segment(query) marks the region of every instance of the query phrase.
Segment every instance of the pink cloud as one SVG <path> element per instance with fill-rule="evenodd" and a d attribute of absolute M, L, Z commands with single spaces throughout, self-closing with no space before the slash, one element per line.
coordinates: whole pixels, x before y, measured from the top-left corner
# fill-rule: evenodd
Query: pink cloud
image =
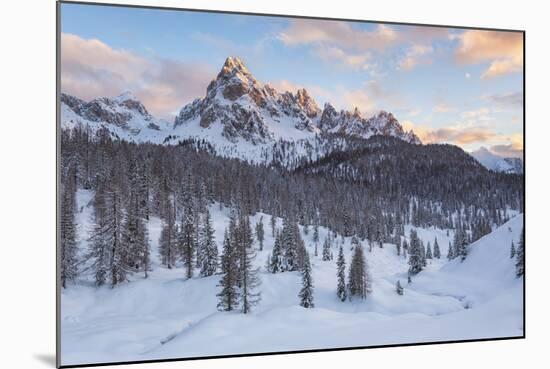
<path fill-rule="evenodd" d="M 455 54 L 455 58 L 459 63 L 468 64 L 490 63 L 489 68 L 481 75 L 482 79 L 491 78 L 515 72 L 521 71 L 523 67 L 523 35 L 518 32 L 488 31 L 480 30 L 468 30 L 455 37 L 459 40 L 459 44 Z"/>
<path fill-rule="evenodd" d="M 114 96 L 126 90 L 131 90 L 153 114 L 168 117 L 195 98 L 204 95 L 207 85 L 215 73 L 214 69 L 202 65 L 176 60 L 166 59 L 155 57 L 145 57 L 126 50 L 115 49 L 97 39 L 85 39 L 75 35 L 62 33 L 61 38 L 61 85 L 62 91 L 87 100 L 102 96 Z"/>

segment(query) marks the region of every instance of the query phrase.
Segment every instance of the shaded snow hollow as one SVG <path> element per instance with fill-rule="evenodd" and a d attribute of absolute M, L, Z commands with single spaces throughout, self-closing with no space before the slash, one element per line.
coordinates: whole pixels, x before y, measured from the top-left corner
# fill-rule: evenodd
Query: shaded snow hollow
<path fill-rule="evenodd" d="M 161 226 L 160 218 L 152 218 L 149 223 L 153 270 L 147 279 L 135 274 L 131 282 L 114 288 L 95 288 L 90 276 L 82 276 L 78 283 L 61 292 L 62 365 L 98 362 L 127 361 L 328 348 L 518 336 L 523 335 L 523 280 L 515 278 L 513 261 L 509 254 L 511 240 L 518 244 L 524 217 L 520 215 L 471 245 L 471 255 L 463 262 L 456 260 L 449 262 L 444 258 L 452 232 L 448 238 L 444 229 L 418 229 L 419 236 L 427 243 L 437 237 L 443 257 L 433 261 L 408 286 L 406 274 L 408 266 L 402 256 L 397 256 L 395 245 L 385 244 L 383 248 L 374 247 L 371 254 L 365 244 L 366 255 L 374 281 L 372 294 L 364 301 L 340 302 L 336 296 L 336 261 L 323 262 L 320 256 L 315 258 L 311 232 L 306 236 L 301 230 L 313 264 L 315 309 L 304 309 L 297 304 L 301 280 L 299 272 L 272 274 L 265 272 L 264 264 L 274 244 L 267 215 L 263 213 L 266 238 L 263 251 L 259 251 L 255 263 L 261 267 L 262 301 L 249 315 L 216 311 L 219 276 L 185 280 L 183 266 L 168 270 L 160 265 L 158 257 L 158 242 Z M 85 248 L 91 214 L 90 191 L 78 190 L 80 248 Z M 216 231 L 215 235 L 220 251 L 223 231 L 228 222 L 228 210 L 213 204 L 211 210 Z M 349 237 L 344 240 L 345 257 L 348 265 L 351 257 Z M 404 296 L 395 294 L 395 284 L 398 279 L 404 287 Z M 320 244 L 327 234 L 327 229 L 320 227 Z M 335 255 L 341 240 L 339 236 L 332 250 Z M 251 217 L 253 227 L 262 214 Z"/>

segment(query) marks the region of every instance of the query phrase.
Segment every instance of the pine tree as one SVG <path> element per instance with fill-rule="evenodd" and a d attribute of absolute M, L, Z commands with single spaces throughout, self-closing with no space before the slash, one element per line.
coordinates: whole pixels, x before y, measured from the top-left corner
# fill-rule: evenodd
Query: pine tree
<path fill-rule="evenodd" d="M 218 265 L 218 251 L 214 236 L 214 230 L 212 225 L 210 212 L 207 208 L 203 218 L 203 223 L 199 233 L 199 239 L 198 246 L 199 250 L 196 255 L 200 255 L 200 260 L 199 264 L 200 272 L 200 276 L 205 277 L 210 276 L 216 273 Z"/>
<path fill-rule="evenodd" d="M 273 214 L 270 219 L 271 231 L 272 237 L 275 237 L 276 225 L 277 221 L 275 216 Z"/>
<path fill-rule="evenodd" d="M 454 257 L 460 257 L 461 261 L 465 260 L 468 254 L 468 236 L 466 232 L 462 226 L 459 226 L 455 232 L 454 243 L 453 248 L 454 246 Z"/>
<path fill-rule="evenodd" d="M 366 299 L 367 294 L 371 292 L 371 278 L 369 272 L 367 263 L 361 246 L 355 248 L 350 265 L 350 268 L 348 278 L 348 284 L 349 298 L 351 299 L 356 296 L 362 299 Z"/>
<path fill-rule="evenodd" d="M 255 251 L 252 247 L 252 231 L 248 220 L 248 216 L 243 216 L 239 222 L 237 230 L 241 235 L 240 242 L 237 246 L 241 258 L 239 266 L 240 273 L 239 284 L 241 288 L 240 295 L 241 311 L 245 314 L 250 313 L 252 306 L 257 305 L 261 298 L 261 293 L 257 291 L 261 282 L 259 275 L 259 269 L 253 267 L 253 262 L 256 256 Z"/>
<path fill-rule="evenodd" d="M 159 244 L 159 253 L 161 257 L 162 264 L 171 269 L 175 264 L 177 253 L 177 229 L 173 215 L 173 211 L 169 209 L 167 213 L 167 217 L 163 221 L 163 227 L 161 231 L 160 239 Z"/>
<path fill-rule="evenodd" d="M 318 256 L 318 246 L 316 242 L 315 244 L 314 252 L 314 256 L 318 257 L 316 256 Z"/>
<path fill-rule="evenodd" d="M 276 231 L 274 246 L 271 255 L 269 271 L 272 273 L 284 272 L 283 247 L 283 243 L 282 234 L 280 231 Z"/>
<path fill-rule="evenodd" d="M 297 224 L 291 221 L 287 218 L 283 218 L 283 228 L 281 234 L 282 245 L 283 253 L 283 260 L 282 271 L 294 271 L 299 269 L 298 260 L 298 243 L 297 238 L 300 237 Z"/>
<path fill-rule="evenodd" d="M 454 259 L 455 258 L 454 251 L 453 247 L 450 241 L 449 242 L 448 250 L 447 257 L 447 258 L 449 261 Z"/>
<path fill-rule="evenodd" d="M 150 265 L 150 249 L 147 229 L 143 218 L 143 214 L 137 194 L 134 190 L 131 190 L 130 197 L 127 210 L 124 218 L 122 234 L 122 241 L 125 249 L 128 250 L 126 264 L 135 271 L 140 270 L 144 272 L 144 276 L 147 278 Z"/>
<path fill-rule="evenodd" d="M 434 258 L 440 259 L 441 258 L 441 254 L 437 239 L 437 236 L 434 241 L 434 250 L 433 254 Z"/>
<path fill-rule="evenodd" d="M 524 275 L 524 229 L 522 229 L 519 242 L 518 241 L 518 246 L 516 252 L 516 261 L 515 265 L 516 269 L 516 275 L 518 278 Z"/>
<path fill-rule="evenodd" d="M 403 295 L 403 287 L 401 285 L 399 279 L 396 284 L 396 293 L 399 295 Z"/>
<path fill-rule="evenodd" d="M 322 260 L 325 261 L 329 261 L 331 258 L 331 244 L 329 238 L 327 237 L 324 242 L 323 244 L 322 253 Z"/>
<path fill-rule="evenodd" d="M 342 246 L 340 246 L 337 261 L 337 296 L 341 301 L 345 301 L 347 297 L 347 294 L 345 278 L 345 260 Z"/>
<path fill-rule="evenodd" d="M 259 243 L 259 248 L 261 252 L 263 249 L 264 235 L 263 216 L 261 216 L 258 223 L 256 225 L 256 230 L 255 228 L 257 238 Z"/>
<path fill-rule="evenodd" d="M 221 287 L 221 291 L 217 294 L 218 300 L 218 309 L 224 311 L 230 311 L 234 310 L 238 307 L 239 299 L 239 291 L 238 287 L 239 271 L 237 256 L 236 247 L 232 242 L 231 237 L 228 230 L 226 229 L 224 234 L 223 251 L 221 258 L 221 272 L 222 276 L 217 287 Z"/>
<path fill-rule="evenodd" d="M 419 238 L 415 230 L 412 229 L 410 232 L 410 243 L 408 248 L 409 254 L 409 266 L 410 264 L 409 273 L 413 275 L 419 273 L 423 269 L 424 265 L 423 253 L 422 252 L 423 247 Z"/>
<path fill-rule="evenodd" d="M 302 269 L 302 287 L 299 293 L 300 302 L 300 306 L 307 308 L 314 308 L 314 299 L 313 294 L 314 290 L 313 281 L 311 274 L 311 265 L 308 253 L 306 251 L 304 262 L 304 266 Z"/>
<path fill-rule="evenodd" d="M 128 251 L 125 247 L 122 238 L 122 221 L 123 211 L 121 198 L 117 188 L 109 188 L 104 192 L 102 209 L 96 209 L 96 222 L 90 239 L 91 245 L 89 256 L 93 261 L 92 266 L 95 276 L 96 285 L 100 286 L 108 282 L 112 287 L 126 280 L 129 269 L 127 262 Z"/>
<path fill-rule="evenodd" d="M 61 284 L 63 288 L 67 288 L 67 282 L 75 280 L 78 272 L 77 248 L 76 235 L 76 229 L 74 213 L 76 204 L 75 203 L 75 190 L 72 180 L 66 180 L 62 188 L 60 230 L 60 266 Z"/>
<path fill-rule="evenodd" d="M 319 242 L 319 227 L 317 223 L 314 225 L 313 234 L 313 241 L 316 245 L 317 247 L 317 243 Z"/>
<path fill-rule="evenodd" d="M 513 241 L 513 239 L 511 243 L 510 254 L 510 258 L 513 259 L 515 257 L 516 253 L 515 246 Z"/>
<path fill-rule="evenodd" d="M 425 258 L 427 259 L 431 259 L 433 258 L 432 255 L 432 251 L 430 242 L 428 240 L 428 243 L 426 249 L 426 254 Z"/>
<path fill-rule="evenodd" d="M 193 210 L 190 206 L 187 206 L 184 212 L 179 229 L 177 242 L 180 255 L 182 256 L 183 263 L 186 268 L 186 278 L 189 279 L 193 277 L 193 272 L 196 248 L 196 237 L 195 220 Z"/>

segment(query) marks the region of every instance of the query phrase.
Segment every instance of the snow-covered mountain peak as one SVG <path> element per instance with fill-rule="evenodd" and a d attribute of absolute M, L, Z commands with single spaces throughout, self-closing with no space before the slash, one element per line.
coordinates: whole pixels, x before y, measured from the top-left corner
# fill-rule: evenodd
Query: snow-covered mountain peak
<path fill-rule="evenodd" d="M 241 60 L 237 57 L 235 57 L 229 56 L 225 61 L 223 66 L 218 76 L 223 75 L 235 74 L 239 73 L 247 75 L 250 75 L 250 73 Z"/>
<path fill-rule="evenodd" d="M 139 102 L 139 100 L 131 91 L 127 90 L 125 91 L 119 95 L 113 98 L 113 100 L 119 103 L 122 103 L 126 101 L 135 101 Z"/>
<path fill-rule="evenodd" d="M 370 118 L 365 117 L 358 109 L 337 111 L 328 101 L 321 110 L 313 96 L 303 87 L 294 92 L 282 92 L 256 79 L 239 57 L 228 57 L 215 77 L 205 88 L 204 96 L 184 105 L 175 118 L 173 125 L 153 117 L 135 95 L 127 91 L 116 97 L 100 97 L 88 102 L 62 93 L 61 100 L 63 109 L 62 123 L 66 128 L 78 124 L 91 125 L 93 129 L 108 128 L 112 134 L 120 138 L 159 143 L 175 143 L 188 138 L 206 140 L 215 147 L 218 152 L 249 160 L 258 155 L 263 155 L 279 142 L 310 143 L 318 138 L 329 140 L 329 134 L 367 138 L 376 135 L 394 136 L 410 143 L 421 143 L 413 132 L 405 132 L 395 117 L 390 113 L 383 111 Z"/>
<path fill-rule="evenodd" d="M 488 169 L 500 172 L 508 173 L 523 174 L 523 161 L 519 158 L 513 158 L 503 157 L 496 154 L 491 151 L 485 147 L 481 147 L 470 154 L 480 163 Z"/>
<path fill-rule="evenodd" d="M 61 109 L 62 121 L 61 123 L 63 128 L 70 128 L 78 125 L 87 126 L 93 131 L 103 128 L 107 128 L 112 134 L 117 137 L 135 141 L 161 141 L 166 135 L 165 130 L 169 128 L 169 124 L 164 120 L 155 118 L 150 114 L 142 103 L 131 93 L 127 91 L 115 97 L 98 97 L 88 102 L 68 94 L 61 93 Z"/>
<path fill-rule="evenodd" d="M 304 88 L 298 90 L 296 93 L 296 100 L 297 104 L 301 107 L 309 118 L 314 118 L 318 116 L 321 112 L 321 110 L 315 100 L 311 97 L 306 89 Z"/>

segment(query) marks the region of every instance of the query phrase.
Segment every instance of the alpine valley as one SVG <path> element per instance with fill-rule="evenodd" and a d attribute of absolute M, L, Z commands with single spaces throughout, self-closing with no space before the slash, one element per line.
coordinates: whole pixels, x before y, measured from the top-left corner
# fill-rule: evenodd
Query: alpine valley
<path fill-rule="evenodd" d="M 173 122 L 155 118 L 137 98 L 128 92 L 114 98 L 101 97 L 88 102 L 67 94 L 61 94 L 60 226 L 61 332 L 62 365 L 226 355 L 523 336 L 524 233 L 523 228 L 524 191 L 523 168 L 515 161 L 492 157 L 488 151 L 472 155 L 450 144 L 423 144 L 413 131 L 405 131 L 393 114 L 384 110 L 367 118 L 358 109 L 337 111 L 329 102 L 321 108 L 305 89 L 285 93 L 257 80 L 239 58 L 229 57 L 206 89 L 205 95 L 182 107 Z"/>

